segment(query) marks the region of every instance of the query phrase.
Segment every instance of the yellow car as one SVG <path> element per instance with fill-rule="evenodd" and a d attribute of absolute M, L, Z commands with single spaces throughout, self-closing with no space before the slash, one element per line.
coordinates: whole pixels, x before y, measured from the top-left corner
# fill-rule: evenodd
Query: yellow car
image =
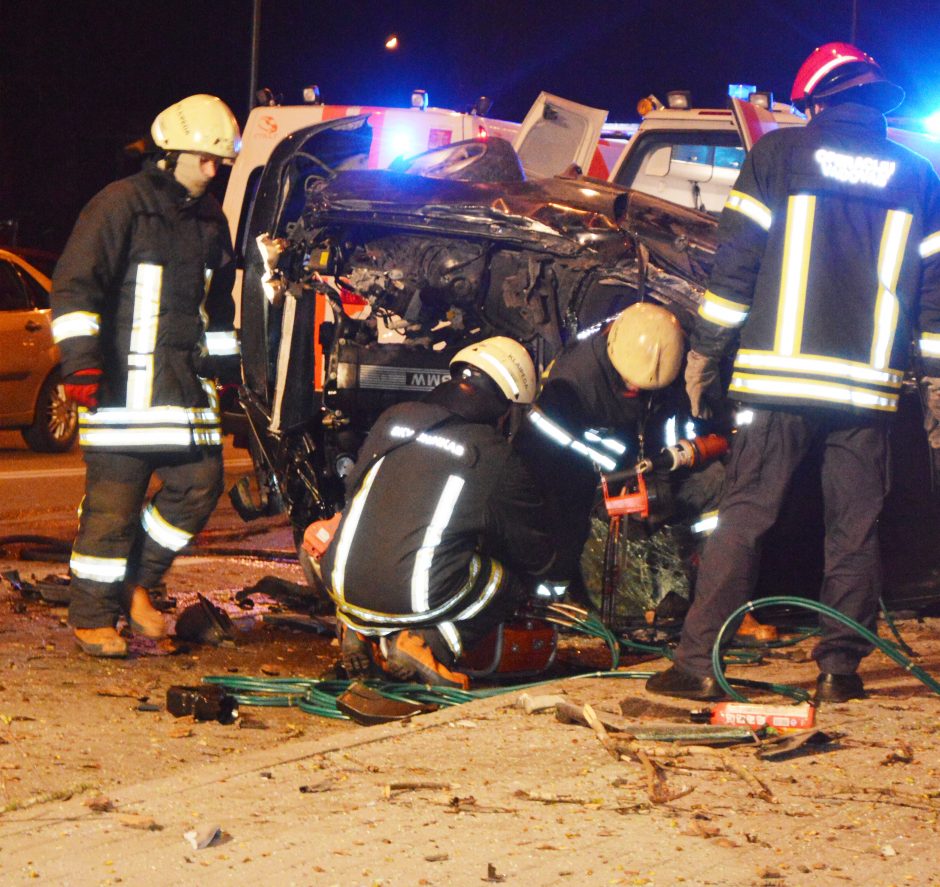
<path fill-rule="evenodd" d="M 64 452 L 73 446 L 77 433 L 77 410 L 66 397 L 59 373 L 59 354 L 52 337 L 48 294 L 51 288 L 50 278 L 13 251 L 0 248 L 0 428 L 19 428 L 29 448 L 39 452 Z"/>

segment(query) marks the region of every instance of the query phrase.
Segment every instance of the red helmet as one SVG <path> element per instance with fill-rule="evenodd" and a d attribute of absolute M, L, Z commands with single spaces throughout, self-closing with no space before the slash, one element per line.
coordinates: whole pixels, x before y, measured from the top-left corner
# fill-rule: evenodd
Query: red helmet
<path fill-rule="evenodd" d="M 791 100 L 797 107 L 804 108 L 813 100 L 826 98 L 850 90 L 854 91 L 852 97 L 862 103 L 871 105 L 886 113 L 894 109 L 904 100 L 904 90 L 887 80 L 877 62 L 870 56 L 851 44 L 839 42 L 831 42 L 815 49 L 804 62 L 797 73 L 791 93 Z"/>

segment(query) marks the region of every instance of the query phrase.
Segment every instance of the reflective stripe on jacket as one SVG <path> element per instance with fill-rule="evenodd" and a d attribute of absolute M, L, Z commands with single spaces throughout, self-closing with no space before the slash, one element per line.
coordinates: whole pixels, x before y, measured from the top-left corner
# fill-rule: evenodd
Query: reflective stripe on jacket
<path fill-rule="evenodd" d="M 692 338 L 694 350 L 718 357 L 738 346 L 729 393 L 733 398 L 763 404 L 827 406 L 871 413 L 895 411 L 912 339 L 919 330 L 923 354 L 940 372 L 940 348 L 931 356 L 931 343 L 940 340 L 940 180 L 928 161 L 886 138 L 885 120 L 877 110 L 860 105 L 842 104 L 821 112 L 805 128 L 774 131 L 760 140 L 748 156 L 721 217 L 717 257 Z"/>
<path fill-rule="evenodd" d="M 209 194 L 193 201 L 170 173 L 152 168 L 107 186 L 83 210 L 54 273 L 52 294 L 53 334 L 60 350 L 63 376 L 86 368 L 101 368 L 103 373 L 97 411 L 80 410 L 80 444 L 93 449 L 160 450 L 221 445 L 220 419 L 214 386 L 198 374 L 199 364 L 213 351 L 230 354 L 235 346 L 231 289 L 234 269 L 227 225 L 216 200 Z"/>

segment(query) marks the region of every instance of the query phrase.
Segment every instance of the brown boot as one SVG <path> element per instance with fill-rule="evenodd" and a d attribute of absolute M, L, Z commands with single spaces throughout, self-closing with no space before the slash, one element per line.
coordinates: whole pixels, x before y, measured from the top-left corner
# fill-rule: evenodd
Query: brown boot
<path fill-rule="evenodd" d="M 73 629 L 75 638 L 83 651 L 90 656 L 109 658 L 121 658 L 127 656 L 127 643 L 114 627 L 103 627 L 87 629 L 77 628 Z"/>
<path fill-rule="evenodd" d="M 133 632 L 152 639 L 159 639 L 165 637 L 167 633 L 164 617 L 162 613 L 153 607 L 147 590 L 141 586 L 136 586 L 133 591 L 129 610 L 128 621 Z"/>
<path fill-rule="evenodd" d="M 452 687 L 467 690 L 470 684 L 469 677 L 465 674 L 453 671 L 436 659 L 432 651 L 419 631 L 401 631 L 387 638 L 388 655 L 385 670 L 398 681 L 415 681 L 430 685 Z"/>
<path fill-rule="evenodd" d="M 758 642 L 771 642 L 778 640 L 778 633 L 775 626 L 766 624 L 759 623 L 751 613 L 747 612 L 736 632 L 735 637 L 739 638 L 752 640 Z"/>

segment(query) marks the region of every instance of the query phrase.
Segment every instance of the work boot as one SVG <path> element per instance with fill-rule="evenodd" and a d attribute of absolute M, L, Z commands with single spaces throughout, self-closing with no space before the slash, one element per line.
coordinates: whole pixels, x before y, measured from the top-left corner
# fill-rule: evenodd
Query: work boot
<path fill-rule="evenodd" d="M 371 646 L 369 639 L 354 630 L 340 620 L 337 620 L 342 665 L 348 677 L 353 678 L 362 677 L 368 675 L 372 667 Z"/>
<path fill-rule="evenodd" d="M 862 680 L 856 673 L 848 674 L 821 673 L 817 679 L 817 685 L 813 700 L 817 703 L 840 703 L 855 699 L 865 698 L 866 694 Z"/>
<path fill-rule="evenodd" d="M 415 631 L 403 631 L 386 638 L 387 654 L 386 671 L 398 681 L 415 681 L 430 685 L 468 689 L 470 681 L 467 675 L 450 670 L 436 658 L 421 632 Z"/>
<path fill-rule="evenodd" d="M 725 695 L 715 677 L 708 675 L 696 675 L 688 672 L 676 665 L 654 675 L 646 681 L 645 687 L 647 691 L 660 695 L 705 701 L 722 699 Z"/>
<path fill-rule="evenodd" d="M 778 633 L 776 627 L 771 625 L 759 623 L 751 613 L 747 612 L 744 617 L 735 634 L 735 639 L 753 641 L 761 643 L 776 641 L 778 638 Z"/>
<path fill-rule="evenodd" d="M 90 656 L 106 658 L 121 658 L 126 656 L 128 651 L 126 642 L 114 627 L 88 628 L 77 628 L 73 629 L 76 640 L 83 651 Z"/>
<path fill-rule="evenodd" d="M 128 621 L 132 631 L 137 634 L 153 639 L 160 639 L 166 636 L 167 632 L 163 614 L 153 607 L 148 591 L 141 586 L 136 586 L 133 591 L 128 616 Z"/>

